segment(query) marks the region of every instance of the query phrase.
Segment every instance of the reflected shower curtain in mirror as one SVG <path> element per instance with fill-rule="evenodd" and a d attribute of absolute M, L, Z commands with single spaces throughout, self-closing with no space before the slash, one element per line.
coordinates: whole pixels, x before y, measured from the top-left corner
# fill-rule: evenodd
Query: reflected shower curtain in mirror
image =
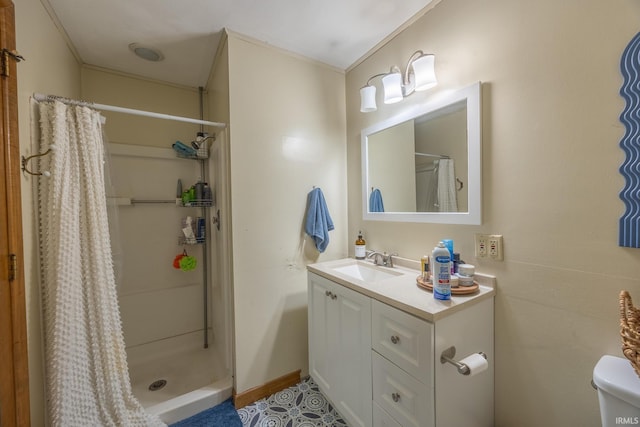
<path fill-rule="evenodd" d="M 429 164 L 416 169 L 416 212 L 439 212 L 439 206 L 437 197 L 438 167 L 438 159 Z"/>
<path fill-rule="evenodd" d="M 456 185 L 455 176 L 454 163 L 453 159 L 440 159 L 438 162 L 438 200 L 440 212 L 458 212 L 457 203 Z"/>
<path fill-rule="evenodd" d="M 44 157 L 40 164 L 41 170 L 49 169 L 51 177 L 38 177 L 43 322 L 45 339 L 45 365 L 49 421 L 52 426 L 165 426 L 158 418 L 146 413 L 132 393 L 129 377 L 114 276 L 108 226 L 104 179 L 104 151 L 99 113 L 87 107 L 66 105 L 56 101 L 39 103 L 42 152 L 54 146 L 53 154 Z"/>

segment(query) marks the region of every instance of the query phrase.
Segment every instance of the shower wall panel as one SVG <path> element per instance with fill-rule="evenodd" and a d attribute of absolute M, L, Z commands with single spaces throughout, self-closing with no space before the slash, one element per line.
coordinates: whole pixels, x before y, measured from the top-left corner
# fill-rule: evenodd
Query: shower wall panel
<path fill-rule="evenodd" d="M 166 149 L 118 144 L 111 144 L 111 170 L 115 196 L 119 198 L 117 234 L 114 238 L 114 258 L 125 341 L 128 348 L 203 330 L 203 300 L 202 269 L 206 264 L 202 257 L 202 248 L 198 245 L 181 246 L 177 240 L 181 234 L 182 217 L 188 216 L 195 217 L 202 214 L 201 209 L 180 207 L 173 203 L 134 203 L 147 200 L 168 201 L 175 200 L 177 191 L 177 180 L 181 179 L 185 190 L 200 178 L 199 163 L 192 160 L 177 158 L 172 149 Z M 182 271 L 173 267 L 173 259 L 184 250 L 197 259 L 197 268 L 191 271 Z M 133 203 L 128 206 L 127 199 L 132 199 Z"/>

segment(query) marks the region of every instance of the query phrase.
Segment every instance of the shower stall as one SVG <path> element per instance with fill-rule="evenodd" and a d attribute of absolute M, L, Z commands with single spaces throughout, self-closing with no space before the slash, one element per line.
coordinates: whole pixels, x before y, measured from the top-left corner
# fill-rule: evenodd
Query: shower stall
<path fill-rule="evenodd" d="M 226 130 L 218 130 L 209 145 L 205 156 L 196 159 L 179 157 L 173 149 L 123 144 L 109 144 L 112 187 L 108 203 L 117 218 L 112 233 L 115 272 L 131 383 L 134 394 L 147 411 L 158 415 L 166 424 L 178 421 L 217 404 L 232 396 L 232 299 L 229 276 L 229 229 L 219 212 L 227 212 L 226 167 Z M 185 206 L 179 197 L 178 179 L 185 190 L 199 181 L 208 182 L 211 192 L 210 203 Z M 205 227 L 197 242 L 185 241 L 183 230 L 187 217 Z M 173 264 L 182 254 L 195 258 L 195 268 L 181 268 L 179 263 Z"/>

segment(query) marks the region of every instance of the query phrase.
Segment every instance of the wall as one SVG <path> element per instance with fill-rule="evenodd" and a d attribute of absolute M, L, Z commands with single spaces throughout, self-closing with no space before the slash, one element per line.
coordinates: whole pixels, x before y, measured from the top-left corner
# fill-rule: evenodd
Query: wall
<path fill-rule="evenodd" d="M 625 156 L 617 146 L 625 130 L 617 118 L 625 105 L 618 93 L 622 83 L 618 62 L 625 46 L 638 31 L 640 4 L 632 0 L 605 3 L 595 0 L 542 1 L 536 2 L 445 0 L 347 74 L 349 236 L 362 229 L 369 247 L 398 253 L 413 260 L 430 251 L 440 238 L 452 237 L 464 260 L 477 265 L 478 271 L 498 276 L 495 319 L 496 355 L 496 426 L 600 425 L 597 397 L 590 385 L 593 367 L 604 353 L 621 355 L 618 325 L 618 290 L 627 288 L 640 303 L 640 250 L 617 247 L 617 222 L 625 208 L 617 196 L 624 183 L 617 170 Z M 465 86 L 479 80 L 483 82 L 483 223 L 480 227 L 362 221 L 360 195 L 360 130 L 441 92 Z M 369 76 L 389 68 L 393 64 L 403 65 L 412 52 L 419 49 L 435 53 L 438 88 L 413 95 L 397 105 L 381 105 L 376 113 L 360 114 L 358 90 Z M 480 261 L 473 257 L 473 235 L 478 232 L 504 234 L 505 261 L 499 262 Z"/>
<path fill-rule="evenodd" d="M 233 251 L 236 375 L 236 391 L 240 392 L 301 368 L 303 376 L 308 372 L 306 264 L 345 256 L 347 252 L 346 194 L 345 109 L 344 76 L 342 72 L 231 34 L 228 40 L 230 124 L 231 198 L 233 213 Z M 323 190 L 335 227 L 330 233 L 330 245 L 321 256 L 302 232 L 307 196 L 315 185 Z"/>
<path fill-rule="evenodd" d="M 81 78 L 82 98 L 98 103 L 185 117 L 200 118 L 199 96 L 197 88 L 173 85 L 94 67 L 83 66 Z M 102 113 L 107 119 L 106 131 L 109 142 L 171 148 L 171 144 L 178 140 L 189 144 L 195 137 L 200 125 L 105 111 Z"/>
<path fill-rule="evenodd" d="M 29 98 L 35 93 L 54 94 L 76 98 L 80 92 L 79 77 L 81 68 L 41 4 L 39 0 L 15 0 L 17 51 L 27 59 L 18 65 L 18 98 L 20 147 L 21 155 L 27 156 L 38 152 L 37 135 L 32 143 L 32 126 L 38 127 L 37 122 L 32 122 L 32 109 Z M 34 212 L 34 202 L 32 190 L 37 178 L 25 174 L 21 180 L 23 224 L 25 278 L 29 361 L 31 420 L 33 426 L 44 426 L 45 411 L 41 321 L 40 310 L 40 290 L 38 278 L 37 231 Z"/>
<path fill-rule="evenodd" d="M 212 292 L 213 330 L 214 337 L 225 341 L 225 353 L 220 356 L 225 362 L 230 372 L 233 372 L 235 348 L 234 344 L 233 305 L 229 302 L 233 300 L 231 204 L 230 198 L 229 145 L 229 131 L 228 127 L 218 133 L 212 148 L 210 183 L 215 194 L 215 210 L 220 212 L 219 228 L 212 233 L 212 250 L 215 255 L 212 274 L 213 286 Z M 229 72 L 227 39 L 225 34 L 218 47 L 215 60 L 207 84 L 205 108 L 209 120 L 222 123 L 229 123 Z"/>

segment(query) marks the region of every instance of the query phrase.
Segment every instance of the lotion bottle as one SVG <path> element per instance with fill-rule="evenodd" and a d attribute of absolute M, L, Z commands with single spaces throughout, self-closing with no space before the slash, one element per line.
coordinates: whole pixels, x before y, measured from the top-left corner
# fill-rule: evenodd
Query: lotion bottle
<path fill-rule="evenodd" d="M 355 242 L 355 258 L 360 260 L 364 260 L 366 256 L 366 243 L 364 239 L 363 238 L 362 233 L 360 230 L 356 241 Z"/>
<path fill-rule="evenodd" d="M 432 281 L 434 298 L 438 300 L 450 300 L 451 296 L 450 272 L 451 262 L 450 253 L 443 242 L 440 242 L 437 247 L 435 247 L 432 253 Z"/>

